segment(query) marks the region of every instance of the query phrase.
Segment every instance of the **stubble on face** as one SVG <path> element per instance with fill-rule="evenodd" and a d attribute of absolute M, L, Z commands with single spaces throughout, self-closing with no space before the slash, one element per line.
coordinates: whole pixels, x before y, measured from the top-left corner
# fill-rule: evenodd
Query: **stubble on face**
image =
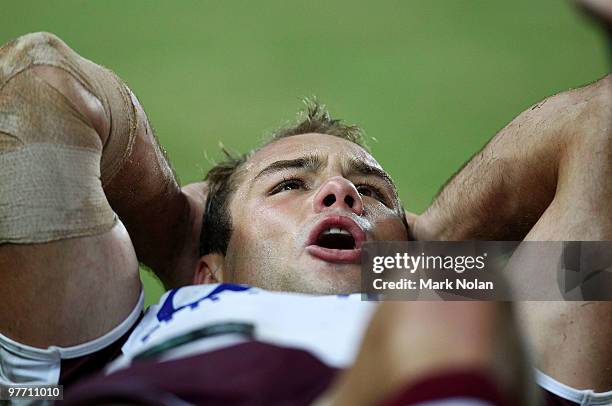
<path fill-rule="evenodd" d="M 275 290 L 322 294 L 343 293 L 352 293 L 360 290 L 360 265 L 328 262 L 314 258 L 305 251 L 305 239 L 315 223 L 328 214 L 313 212 L 313 197 L 324 182 L 334 176 L 342 176 L 348 162 L 353 160 L 382 171 L 381 167 L 364 149 L 353 143 L 334 136 L 319 134 L 304 134 L 275 141 L 255 153 L 245 164 L 237 178 L 239 183 L 230 205 L 232 216 L 233 229 L 225 260 L 224 280 Z M 358 217 L 355 213 L 339 210 L 336 214 L 352 218 L 366 231 L 369 240 L 406 240 L 406 230 L 397 213 L 397 207 L 390 207 L 368 197 L 363 197 L 364 215 Z M 256 179 L 263 169 L 280 160 L 289 160 L 308 156 L 318 156 L 325 164 L 316 173 L 298 169 L 291 169 Z M 285 191 L 272 195 L 269 191 L 278 183 L 291 178 L 299 178 L 305 180 L 303 188 Z M 350 178 L 351 183 L 360 183 L 360 178 Z"/>

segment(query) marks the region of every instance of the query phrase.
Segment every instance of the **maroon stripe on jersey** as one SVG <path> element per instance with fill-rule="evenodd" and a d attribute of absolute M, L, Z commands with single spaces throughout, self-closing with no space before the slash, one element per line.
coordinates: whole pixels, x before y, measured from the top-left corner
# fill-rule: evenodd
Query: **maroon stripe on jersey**
<path fill-rule="evenodd" d="M 381 402 L 379 406 L 406 406 L 417 405 L 422 403 L 457 398 L 464 398 L 477 400 L 497 406 L 510 406 L 516 404 L 503 396 L 494 380 L 481 370 L 457 370 L 427 376 L 415 382 L 410 383 L 396 393 L 386 401 Z"/>
<path fill-rule="evenodd" d="M 176 398 L 195 404 L 218 405 L 309 405 L 327 388 L 337 371 L 324 364 L 310 353 L 300 350 L 280 347 L 258 342 L 250 342 L 190 357 L 164 362 L 145 360 L 134 363 L 131 367 L 107 376 L 98 376 L 74 386 L 64 397 L 64 404 L 90 404 L 96 402 L 136 402 L 140 404 L 153 405 L 170 403 L 169 399 Z"/>
<path fill-rule="evenodd" d="M 542 388 L 542 397 L 543 399 L 542 406 L 580 406 L 578 403 L 572 402 Z"/>
<path fill-rule="evenodd" d="M 217 405 L 310 405 L 329 385 L 338 371 L 321 362 L 311 354 L 301 350 L 279 347 L 258 342 L 248 342 L 219 350 L 190 357 L 161 363 L 151 360 L 136 362 L 129 368 L 107 376 L 101 374 L 80 382 L 66 392 L 64 399 L 67 405 L 100 403 L 133 402 L 146 405 L 158 405 L 171 404 L 175 398 L 196 404 Z M 431 376 L 408 385 L 380 406 L 408 405 L 430 400 L 438 400 L 458 396 L 485 400 L 497 405 L 509 405 L 508 400 L 503 398 L 491 378 L 479 371 L 461 371 Z M 544 390 L 545 406 L 578 406 Z"/>
<path fill-rule="evenodd" d="M 96 373 L 101 372 L 106 365 L 118 357 L 121 353 L 122 347 L 142 318 L 144 313 L 143 312 L 128 331 L 117 340 L 108 346 L 91 354 L 71 359 L 61 359 L 59 385 L 64 385 L 66 390 L 77 382 Z"/>

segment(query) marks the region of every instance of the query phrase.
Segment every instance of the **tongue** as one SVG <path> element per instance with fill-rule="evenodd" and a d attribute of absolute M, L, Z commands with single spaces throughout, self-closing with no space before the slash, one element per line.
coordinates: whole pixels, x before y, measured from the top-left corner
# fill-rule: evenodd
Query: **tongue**
<path fill-rule="evenodd" d="M 354 239 L 351 235 L 347 234 L 331 233 L 324 233 L 317 239 L 317 245 L 325 248 L 345 250 L 350 250 L 355 248 L 355 243 Z"/>

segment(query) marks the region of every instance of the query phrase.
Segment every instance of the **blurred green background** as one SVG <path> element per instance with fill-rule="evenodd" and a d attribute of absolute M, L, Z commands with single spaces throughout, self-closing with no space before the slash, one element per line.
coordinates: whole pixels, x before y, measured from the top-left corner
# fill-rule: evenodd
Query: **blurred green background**
<path fill-rule="evenodd" d="M 116 71 L 139 96 L 183 184 L 201 179 L 218 154 L 218 142 L 242 151 L 256 145 L 266 133 L 295 118 L 302 96 L 317 95 L 336 116 L 361 125 L 376 142 L 370 142 L 375 156 L 395 179 L 408 210 L 423 211 L 441 185 L 496 132 L 521 111 L 546 96 L 593 81 L 609 71 L 603 35 L 567 1 L 555 0 L 494 1 L 490 0 L 378 1 L 179 1 L 2 1 L 0 11 L 0 42 L 4 42 L 30 31 L 50 31 L 60 36 L 80 54 Z M 147 303 L 156 302 L 163 289 L 147 271 L 142 271 Z"/>

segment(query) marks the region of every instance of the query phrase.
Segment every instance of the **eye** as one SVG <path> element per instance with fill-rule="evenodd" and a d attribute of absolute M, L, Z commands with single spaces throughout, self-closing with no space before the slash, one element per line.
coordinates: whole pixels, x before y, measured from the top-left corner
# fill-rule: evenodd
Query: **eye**
<path fill-rule="evenodd" d="M 299 179 L 286 179 L 278 184 L 271 190 L 269 194 L 271 195 L 286 191 L 293 190 L 301 189 L 305 187 L 304 182 Z"/>
<path fill-rule="evenodd" d="M 375 199 L 385 204 L 385 200 L 384 196 L 379 190 L 379 189 L 371 185 L 365 184 L 360 184 L 355 186 L 357 190 L 362 196 L 366 197 L 370 197 Z"/>

